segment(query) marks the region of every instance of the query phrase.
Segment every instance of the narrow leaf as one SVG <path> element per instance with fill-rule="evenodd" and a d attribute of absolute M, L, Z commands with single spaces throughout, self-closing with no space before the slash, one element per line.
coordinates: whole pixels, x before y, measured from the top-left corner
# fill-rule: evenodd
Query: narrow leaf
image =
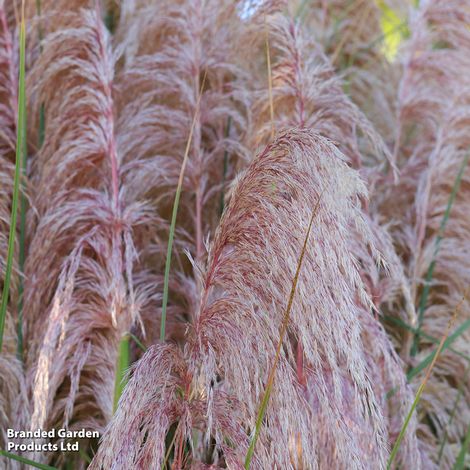
<path fill-rule="evenodd" d="M 426 275 L 424 288 L 420 300 L 418 312 L 418 324 L 417 333 L 415 336 L 411 351 L 412 356 L 416 355 L 418 351 L 419 332 L 421 331 L 424 315 L 435 267 L 436 262 L 436 258 L 439 252 L 441 244 L 449 217 L 450 217 L 451 209 L 459 189 L 464 172 L 469 160 L 470 152 L 467 152 L 464 158 L 457 174 L 455 180 L 439 229 L 435 242 L 433 256 Z"/>
<path fill-rule="evenodd" d="M 13 264 L 15 240 L 17 221 L 17 213 L 20 188 L 20 180 L 23 170 L 22 171 L 23 154 L 26 146 L 25 125 L 25 37 L 24 0 L 22 6 L 22 16 L 20 30 L 20 54 L 19 75 L 18 98 L 18 111 L 17 134 L 16 156 L 14 182 L 11 213 L 9 237 L 5 274 L 0 312 L 0 353 L 2 348 L 4 328 L 9 296 L 10 283 Z"/>
<path fill-rule="evenodd" d="M 139 339 L 139 338 L 132 333 L 129 333 L 130 338 L 132 338 L 132 339 L 143 352 L 146 352 L 147 348 L 146 347 Z"/>
<path fill-rule="evenodd" d="M 470 426 L 469 424 L 465 438 L 453 469 L 454 470 L 464 470 L 465 466 L 465 458 L 466 454 L 469 449 L 470 445 Z"/>
<path fill-rule="evenodd" d="M 433 361 L 435 356 L 439 352 L 436 350 L 431 353 L 419 364 L 408 372 L 407 376 L 409 381 L 413 379 L 417 375 L 424 369 Z M 470 327 L 470 318 L 460 325 L 458 329 L 444 341 L 442 348 L 442 352 L 448 348 L 452 343 Z"/>
<path fill-rule="evenodd" d="M 1 455 L 12 460 L 15 460 L 22 463 L 26 464 L 30 466 L 44 470 L 59 470 L 54 467 L 44 464 L 39 463 L 23 457 L 11 453 L 3 450 L 0 450 L 0 455 Z"/>
<path fill-rule="evenodd" d="M 321 197 L 320 195 L 311 216 L 301 252 L 298 261 L 296 270 L 293 281 L 287 306 L 282 323 L 280 328 L 279 339 L 273 364 L 270 371 L 265 391 L 258 413 L 255 426 L 255 431 L 252 437 L 245 459 L 245 469 L 249 470 L 256 444 L 261 428 L 274 381 L 277 366 L 280 356 L 282 346 L 287 329 L 294 297 L 303 260 L 306 250 L 310 234 L 314 218 L 318 210 Z"/>
<path fill-rule="evenodd" d="M 120 341 L 116 372 L 115 381 L 114 401 L 113 406 L 113 413 L 117 408 L 118 402 L 126 383 L 125 376 L 126 378 L 126 372 L 129 367 L 130 354 L 129 353 L 129 335 L 125 335 Z"/>
<path fill-rule="evenodd" d="M 468 375 L 470 371 L 470 362 L 467 367 L 464 375 L 459 386 L 457 395 L 454 404 L 452 411 L 450 415 L 449 420 L 446 426 L 444 436 L 440 446 L 438 458 L 438 464 L 440 465 L 441 460 L 443 456 L 444 448 L 448 438 L 448 432 L 455 416 L 457 411 L 458 406 L 463 394 L 467 381 Z"/>
<path fill-rule="evenodd" d="M 417 333 L 423 338 L 424 338 L 435 344 L 439 344 L 439 339 L 426 333 L 422 331 L 418 333 L 416 328 L 414 328 L 399 318 L 393 317 L 384 314 L 383 318 L 388 322 L 393 323 L 404 328 L 414 334 Z M 447 348 L 448 350 L 470 362 L 470 356 L 448 345 Z M 452 334 L 449 339 L 453 337 Z"/>
<path fill-rule="evenodd" d="M 445 332 L 436 351 L 433 355 L 432 359 L 425 376 L 418 390 L 410 410 L 401 429 L 398 437 L 394 445 L 387 464 L 387 470 L 391 469 L 392 464 L 397 454 L 409 423 L 423 392 L 426 385 L 430 377 L 435 364 L 439 355 L 443 349 L 449 332 L 457 318 L 462 305 L 466 299 L 470 288 L 467 288 L 461 300 L 455 309 L 453 315 L 449 321 Z"/>
<path fill-rule="evenodd" d="M 161 342 L 165 340 L 166 314 L 169 291 L 169 277 L 171 265 L 171 260 L 177 216 L 183 181 L 185 170 L 189 155 L 196 120 L 199 113 L 201 99 L 207 72 L 205 72 L 200 89 L 197 101 L 194 115 L 187 142 L 179 177 L 173 206 L 171 222 L 168 243 L 165 267 L 164 276 L 164 286 L 162 304 L 161 321 L 160 336 Z"/>

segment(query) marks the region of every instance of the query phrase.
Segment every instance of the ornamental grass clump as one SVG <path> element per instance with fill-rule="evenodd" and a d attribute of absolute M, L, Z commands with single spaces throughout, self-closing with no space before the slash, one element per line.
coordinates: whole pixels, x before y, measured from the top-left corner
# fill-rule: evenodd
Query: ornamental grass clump
<path fill-rule="evenodd" d="M 383 397 L 376 395 L 367 372 L 367 355 L 361 339 L 360 311 L 373 307 L 363 285 L 356 260 L 346 248 L 353 231 L 376 257 L 381 256 L 371 242 L 372 236 L 361 211 L 361 199 L 366 197 L 365 187 L 358 175 L 346 166 L 345 159 L 332 143 L 308 130 L 294 129 L 286 132 L 257 156 L 232 189 L 230 201 L 215 235 L 201 284 L 200 302 L 193 325 L 187 331 L 185 349 L 167 345 L 154 346 L 137 366 L 93 464 L 95 468 L 161 466 L 167 450 L 163 438 L 173 425 L 175 429 L 174 457 L 182 459 L 181 446 L 190 445 L 192 459 L 201 459 L 210 452 L 219 464 L 230 462 L 241 466 L 255 425 L 255 418 L 274 356 L 288 296 L 308 221 L 313 210 L 312 238 L 305 255 L 268 407 L 253 459 L 253 468 L 267 468 L 272 458 L 284 468 L 295 466 L 297 456 L 285 439 L 302 449 L 301 461 L 316 467 L 328 462 L 341 467 L 347 464 L 359 468 L 366 457 L 383 467 L 387 453 L 387 423 L 379 403 Z M 307 380 L 302 384 L 296 375 L 295 345 L 302 341 Z M 348 422 L 352 414 L 358 421 L 360 432 L 350 433 Z M 131 431 L 124 435 L 119 431 L 126 422 L 132 423 Z M 383 350 L 387 361 L 396 361 L 389 351 Z M 344 331 L 342 338 L 335 335 L 337 330 Z M 159 372 L 163 360 L 165 373 Z M 298 429 L 312 430 L 299 434 Z"/>
<path fill-rule="evenodd" d="M 467 199 L 470 188 L 470 59 L 470 0 L 176 0 L 112 0 L 34 1 L 0 0 L 0 469 L 136 469 L 463 469 L 470 466 L 470 305 L 470 218 Z"/>

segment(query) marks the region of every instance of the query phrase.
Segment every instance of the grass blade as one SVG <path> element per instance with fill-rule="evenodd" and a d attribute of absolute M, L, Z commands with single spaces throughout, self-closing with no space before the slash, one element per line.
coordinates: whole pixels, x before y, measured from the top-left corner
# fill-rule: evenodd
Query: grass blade
<path fill-rule="evenodd" d="M 287 306 L 280 329 L 279 339 L 273 364 L 270 371 L 265 391 L 258 413 L 255 426 L 255 431 L 253 435 L 246 455 L 244 467 L 248 470 L 250 467 L 256 444 L 261 428 L 273 385 L 277 366 L 280 356 L 282 346 L 287 329 L 294 297 L 304 256 L 305 254 L 314 218 L 317 213 L 322 195 L 320 195 L 311 216 L 300 255 L 298 261 L 296 270 L 292 284 Z"/>
<path fill-rule="evenodd" d="M 81 449 L 79 451 L 80 456 L 88 465 L 90 464 L 92 459 L 90 457 L 86 452 Z"/>
<path fill-rule="evenodd" d="M 447 205 L 443 218 L 440 225 L 437 237 L 435 241 L 433 256 L 426 275 L 424 288 L 420 300 L 418 312 L 418 320 L 417 333 L 414 338 L 413 344 L 411 350 L 411 355 L 415 356 L 418 351 L 419 333 L 421 330 L 425 310 L 429 294 L 437 257 L 444 234 L 447 223 L 450 216 L 451 210 L 453 204 L 459 189 L 464 172 L 469 160 L 470 152 L 467 152 L 462 162 L 456 177 Z"/>
<path fill-rule="evenodd" d="M 23 124 L 23 135 L 25 136 L 23 144 L 23 153 L 21 165 L 21 178 L 20 213 L 19 242 L 19 247 L 18 264 L 20 273 L 24 273 L 24 268 L 26 252 L 25 246 L 26 230 L 26 215 L 27 209 L 26 186 L 25 182 L 26 178 L 27 154 L 27 148 L 26 135 L 27 131 L 26 124 L 26 114 Z M 18 339 L 17 344 L 17 357 L 22 363 L 23 359 L 23 286 L 23 276 L 20 275 L 18 293 L 18 318 L 17 335 Z"/>
<path fill-rule="evenodd" d="M 417 330 L 417 329 L 411 326 L 402 320 L 398 318 L 392 317 L 385 314 L 383 317 L 385 321 L 395 324 L 404 328 L 412 333 L 417 333 Z M 447 349 L 457 355 L 470 362 L 470 356 L 450 346 L 451 342 L 450 339 L 453 338 L 454 334 L 449 337 L 449 342 L 447 348 L 445 345 L 443 350 Z M 418 333 L 422 337 L 430 341 L 435 344 L 439 344 L 439 339 L 426 333 L 422 331 Z M 460 335 L 465 329 L 466 322 L 464 322 L 458 330 Z"/>
<path fill-rule="evenodd" d="M 54 467 L 44 464 L 39 463 L 15 454 L 2 450 L 0 450 L 0 455 L 1 455 L 12 460 L 15 460 L 33 467 L 44 470 L 59 470 Z"/>
<path fill-rule="evenodd" d="M 26 180 L 27 154 L 27 144 L 26 135 L 27 131 L 26 124 L 26 116 L 24 122 L 24 145 L 25 145 L 22 164 L 22 173 L 23 181 L 20 206 L 20 219 L 19 242 L 19 269 L 20 273 L 24 272 L 25 257 L 26 219 L 27 206 L 26 189 L 24 181 Z M 23 361 L 23 315 L 23 293 L 24 291 L 23 278 L 21 275 L 19 281 L 18 317 L 17 338 L 18 336 L 17 351 L 17 356 L 20 361 Z M 42 147 L 45 136 L 45 109 L 44 104 L 41 104 L 39 114 L 38 150 Z M 42 53 L 42 46 L 41 42 L 43 38 L 42 26 L 40 21 L 38 21 L 38 30 L 39 48 Z M 41 0 L 36 0 L 36 14 L 39 19 L 41 13 Z"/>
<path fill-rule="evenodd" d="M 141 342 L 139 338 L 132 333 L 129 333 L 130 338 L 134 341 L 139 348 L 144 352 L 148 351 L 147 350 L 146 346 Z"/>
<path fill-rule="evenodd" d="M 387 470 L 390 470 L 393 462 L 397 454 L 404 436 L 409 423 L 431 374 L 438 357 L 443 348 L 449 333 L 458 316 L 458 314 L 463 304 L 467 297 L 470 288 L 467 288 L 462 298 L 454 311 L 453 315 L 449 321 L 445 332 L 436 351 L 432 355 L 432 360 L 427 370 L 424 378 L 419 387 L 409 412 L 401 429 L 398 437 L 394 445 L 387 463 Z"/>
<path fill-rule="evenodd" d="M 202 93 L 205 83 L 207 71 L 206 71 L 203 78 L 196 104 L 196 107 L 187 142 L 179 177 L 173 206 L 171 222 L 168 243 L 164 276 L 164 286 L 162 304 L 160 336 L 160 340 L 165 341 L 166 314 L 169 291 L 169 277 L 171 265 L 171 260 L 177 216 L 185 169 L 189 155 L 196 120 L 199 112 Z"/>
<path fill-rule="evenodd" d="M 470 363 L 466 368 L 465 373 L 461 381 L 451 414 L 445 430 L 444 437 L 441 443 L 438 456 L 438 465 L 440 465 L 443 455 L 445 445 L 447 441 L 448 435 L 448 431 L 452 423 L 456 413 L 460 400 L 462 397 L 464 389 L 470 370 Z"/>
<path fill-rule="evenodd" d="M 453 468 L 453 470 L 464 470 L 465 462 L 465 456 L 470 446 L 470 426 L 469 424 L 465 438 L 455 464 Z"/>
<path fill-rule="evenodd" d="M 126 372 L 129 367 L 130 362 L 129 335 L 126 334 L 120 341 L 117 364 L 117 367 L 115 381 L 114 399 L 113 406 L 113 413 L 117 408 L 118 402 L 126 383 L 125 376 L 126 378 Z"/>
<path fill-rule="evenodd" d="M 412 379 L 430 364 L 433 360 L 437 352 L 437 349 L 427 356 L 422 362 L 412 369 L 407 373 L 407 377 L 409 381 Z M 470 327 L 470 318 L 460 325 L 458 329 L 444 341 L 441 352 L 449 348 L 450 345 L 465 331 Z"/>
<path fill-rule="evenodd" d="M 18 112 L 17 133 L 16 156 L 14 182 L 12 202 L 8 248 L 4 282 L 0 312 L 0 353 L 3 345 L 3 337 L 7 306 L 8 306 L 10 283 L 13 264 L 17 217 L 20 183 L 20 179 L 22 172 L 23 153 L 26 147 L 25 124 L 25 37 L 24 0 L 22 1 L 22 14 L 20 30 L 20 54 L 19 75 L 18 98 Z"/>

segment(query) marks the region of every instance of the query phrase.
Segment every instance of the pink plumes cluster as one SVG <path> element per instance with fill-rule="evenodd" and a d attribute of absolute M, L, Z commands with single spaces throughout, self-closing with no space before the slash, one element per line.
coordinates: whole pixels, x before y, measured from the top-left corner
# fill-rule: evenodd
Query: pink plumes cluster
<path fill-rule="evenodd" d="M 15 262 L 0 360 L 0 447 L 6 448 L 8 428 L 28 430 L 57 428 L 98 430 L 102 439 L 81 439 L 81 453 L 25 452 L 23 457 L 59 468 L 98 469 L 243 469 L 254 444 L 251 469 L 449 469 L 464 459 L 470 420 L 470 304 L 464 298 L 451 340 L 442 351 L 414 413 L 407 417 L 431 356 L 470 281 L 470 172 L 466 164 L 470 150 L 470 0 L 423 0 L 415 6 L 404 0 L 263 1 L 203 0 L 44 0 L 27 3 L 27 167 L 23 176 L 24 238 L 16 237 L 15 260 L 23 246 L 25 262 Z M 17 123 L 18 27 L 20 1 L 0 0 L 0 274 L 3 286 L 12 200 Z M 122 395 L 116 397 L 122 341 L 130 341 L 130 365 Z M 383 51 L 389 34 L 399 35 L 400 43 L 394 59 Z M 383 27 L 388 14 L 402 22 L 392 33 Z M 0 468 L 23 468 L 20 462 L 0 456 Z M 172 217 L 177 191 L 182 190 L 173 234 Z M 398 437 L 401 443 L 393 463 L 389 457 Z M 259 411 L 267 392 L 269 397 L 264 415 Z M 310 219 L 312 231 L 302 252 Z M 174 234 L 170 258 L 166 248 Z"/>

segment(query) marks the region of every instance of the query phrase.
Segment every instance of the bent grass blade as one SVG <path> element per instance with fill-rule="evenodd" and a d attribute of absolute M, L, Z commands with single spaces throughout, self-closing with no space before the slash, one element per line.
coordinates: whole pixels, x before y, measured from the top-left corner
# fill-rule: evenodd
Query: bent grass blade
<path fill-rule="evenodd" d="M 275 377 L 276 370 L 279 360 L 283 343 L 290 317 L 290 313 L 292 306 L 302 265 L 314 219 L 318 211 L 322 195 L 321 193 L 312 213 L 298 261 L 296 270 L 292 284 L 287 306 L 280 329 L 279 336 L 279 340 L 276 349 L 274 361 L 269 374 L 264 395 L 258 413 L 255 426 L 255 431 L 252 437 L 246 456 L 244 466 L 246 470 L 250 468 L 251 462 L 264 418 Z"/>
<path fill-rule="evenodd" d="M 433 355 L 432 360 L 427 370 L 424 378 L 419 387 L 409 412 L 401 429 L 398 437 L 394 445 L 387 463 L 387 470 L 390 470 L 393 462 L 397 454 L 412 416 L 415 410 L 431 374 L 438 357 L 443 349 L 450 330 L 455 322 L 457 318 L 461 308 L 467 297 L 470 287 L 468 287 L 459 303 L 455 309 L 453 315 L 449 321 L 445 332 L 441 340 L 437 349 Z"/>

